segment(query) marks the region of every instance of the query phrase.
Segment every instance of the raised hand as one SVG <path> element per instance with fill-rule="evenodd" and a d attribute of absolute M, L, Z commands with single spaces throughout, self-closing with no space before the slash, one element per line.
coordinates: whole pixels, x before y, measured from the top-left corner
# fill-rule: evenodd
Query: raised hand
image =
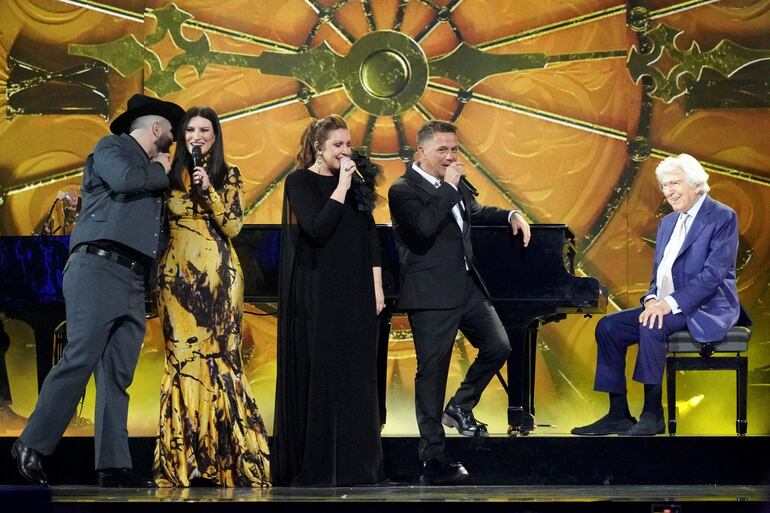
<path fill-rule="evenodd" d="M 152 163 L 156 162 L 160 163 L 164 168 L 165 173 L 168 174 L 171 169 L 171 165 L 169 155 L 168 153 L 159 153 L 150 159 Z"/>
<path fill-rule="evenodd" d="M 461 177 L 465 175 L 465 172 L 463 164 L 459 162 L 454 162 L 447 167 L 444 177 L 444 181 L 449 183 L 453 185 L 457 188 L 459 184 Z"/>
<path fill-rule="evenodd" d="M 207 190 L 210 185 L 210 180 L 206 171 L 203 167 L 198 166 L 194 168 L 192 176 L 193 183 L 200 186 L 203 191 Z"/>

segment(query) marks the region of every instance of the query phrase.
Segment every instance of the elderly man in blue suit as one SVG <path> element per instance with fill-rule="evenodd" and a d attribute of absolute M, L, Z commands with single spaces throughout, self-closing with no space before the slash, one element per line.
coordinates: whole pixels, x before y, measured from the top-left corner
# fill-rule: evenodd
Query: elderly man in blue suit
<path fill-rule="evenodd" d="M 708 176 L 698 161 L 690 155 L 682 154 L 662 161 L 656 169 L 656 176 L 662 192 L 674 211 L 663 218 L 658 227 L 653 273 L 649 290 L 641 299 L 642 306 L 611 314 L 600 321 L 595 329 L 598 348 L 594 390 L 609 393 L 610 403 L 609 413 L 594 423 L 573 429 L 572 434 L 583 435 L 625 434 L 635 436 L 655 435 L 665 432 L 662 405 L 662 378 L 667 351 L 667 335 L 686 328 L 696 341 L 706 344 L 721 340 L 739 318 L 740 308 L 737 295 L 735 270 L 738 245 L 738 218 L 733 210 L 709 196 Z M 630 414 L 626 394 L 625 361 L 628 345 L 639 343 L 633 379 L 644 384 L 644 404 L 638 424 Z"/>

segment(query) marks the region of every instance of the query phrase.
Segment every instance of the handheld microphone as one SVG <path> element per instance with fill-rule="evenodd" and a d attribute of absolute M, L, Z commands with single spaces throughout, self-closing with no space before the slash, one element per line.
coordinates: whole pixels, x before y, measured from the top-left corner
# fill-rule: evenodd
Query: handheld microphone
<path fill-rule="evenodd" d="M 203 159 L 202 152 L 200 146 L 193 146 L 192 148 L 191 155 L 193 163 L 193 168 L 203 166 Z M 202 196 L 202 190 L 200 184 L 195 183 L 193 176 L 193 170 L 189 170 L 190 174 L 191 185 L 194 193 L 198 196 Z"/>
<path fill-rule="evenodd" d="M 356 166 L 355 168 L 354 166 L 354 175 L 357 180 L 361 183 L 365 183 L 365 179 Z"/>
<path fill-rule="evenodd" d="M 464 185 L 473 196 L 478 196 L 479 194 L 477 189 L 469 182 L 465 176 L 461 176 L 460 180 L 460 184 Z"/>
<path fill-rule="evenodd" d="M 365 180 L 363 176 L 359 170 L 354 160 L 348 157 L 348 158 L 353 164 L 354 177 L 361 183 L 365 183 Z M 340 164 L 341 166 L 341 162 L 340 160 Z"/>

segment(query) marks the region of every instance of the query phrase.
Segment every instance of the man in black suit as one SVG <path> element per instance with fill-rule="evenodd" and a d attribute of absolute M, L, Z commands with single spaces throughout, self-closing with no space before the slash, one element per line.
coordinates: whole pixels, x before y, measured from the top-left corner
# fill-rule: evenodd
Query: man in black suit
<path fill-rule="evenodd" d="M 83 207 L 70 239 L 70 255 L 63 272 L 62 284 L 67 320 L 67 343 L 62 358 L 45 379 L 35 408 L 26 427 L 12 446 L 12 455 L 22 476 L 30 482 L 45 486 L 48 480 L 41 463 L 41 455 L 52 454 L 68 425 L 92 373 L 96 380 L 95 457 L 98 485 L 108 487 L 151 487 L 153 483 L 134 475 L 128 443 L 127 420 L 129 397 L 127 390 L 133 378 L 145 332 L 145 293 L 150 267 L 157 255 L 164 197 L 169 187 L 169 149 L 184 111 L 176 104 L 137 94 L 128 101 L 128 109 L 110 124 L 113 135 L 103 136 L 85 163 L 82 187 Z"/>
<path fill-rule="evenodd" d="M 472 412 L 487 385 L 506 360 L 510 352 L 509 341 L 484 284 L 474 266 L 470 230 L 473 223 L 488 225 L 511 225 L 514 235 L 521 231 L 525 247 L 530 237 L 529 226 L 520 213 L 481 205 L 476 202 L 471 188 L 463 179 L 465 173 L 462 163 L 457 161 L 458 143 L 455 125 L 434 119 L 423 126 L 417 136 L 417 160 L 389 189 L 389 205 L 401 263 L 401 280 L 399 307 L 407 311 L 417 353 L 417 372 L 415 380 L 416 412 L 420 432 L 419 455 L 422 462 L 421 483 L 426 484 L 454 484 L 466 478 L 468 473 L 461 463 L 453 461 L 445 452 L 443 424 L 455 428 L 464 436 L 488 436 L 486 426 L 475 419 Z M 445 389 L 453 344 L 458 328 L 479 351 L 459 388 L 444 409 Z"/>

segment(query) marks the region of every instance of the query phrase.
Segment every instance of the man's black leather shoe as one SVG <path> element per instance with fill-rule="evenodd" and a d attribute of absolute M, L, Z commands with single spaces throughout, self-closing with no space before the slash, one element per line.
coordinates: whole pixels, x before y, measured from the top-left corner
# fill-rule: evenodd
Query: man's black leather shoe
<path fill-rule="evenodd" d="M 453 461 L 445 455 L 423 462 L 420 477 L 420 485 L 449 485 L 456 484 L 468 478 L 469 474 L 461 463 Z"/>
<path fill-rule="evenodd" d="M 11 451 L 12 458 L 16 460 L 19 473 L 29 482 L 42 486 L 48 486 L 48 479 L 42 467 L 41 454 L 34 449 L 23 444 L 20 439 L 17 439 L 12 446 Z"/>
<path fill-rule="evenodd" d="M 713 343 L 703 343 L 699 352 L 700 356 L 706 358 L 712 356 L 715 351 L 715 347 Z"/>
<path fill-rule="evenodd" d="M 97 470 L 97 483 L 99 487 L 122 488 L 155 488 L 155 483 L 151 480 L 143 479 L 135 474 L 132 468 L 124 468 L 114 469 L 103 469 Z"/>
<path fill-rule="evenodd" d="M 653 413 L 643 412 L 640 416 L 639 422 L 625 433 L 623 434 L 630 436 L 652 436 L 665 433 L 665 422 L 662 416 L 658 416 Z"/>
<path fill-rule="evenodd" d="M 476 420 L 471 410 L 466 410 L 461 408 L 451 399 L 442 415 L 442 424 L 448 427 L 457 429 L 460 434 L 465 436 L 484 437 L 488 436 L 488 432 L 485 424 Z"/>
<path fill-rule="evenodd" d="M 615 434 L 624 434 L 636 425 L 636 420 L 634 417 L 622 418 L 611 418 L 608 414 L 593 423 L 584 426 L 572 428 L 571 433 L 575 435 L 592 436 L 597 436 Z"/>

